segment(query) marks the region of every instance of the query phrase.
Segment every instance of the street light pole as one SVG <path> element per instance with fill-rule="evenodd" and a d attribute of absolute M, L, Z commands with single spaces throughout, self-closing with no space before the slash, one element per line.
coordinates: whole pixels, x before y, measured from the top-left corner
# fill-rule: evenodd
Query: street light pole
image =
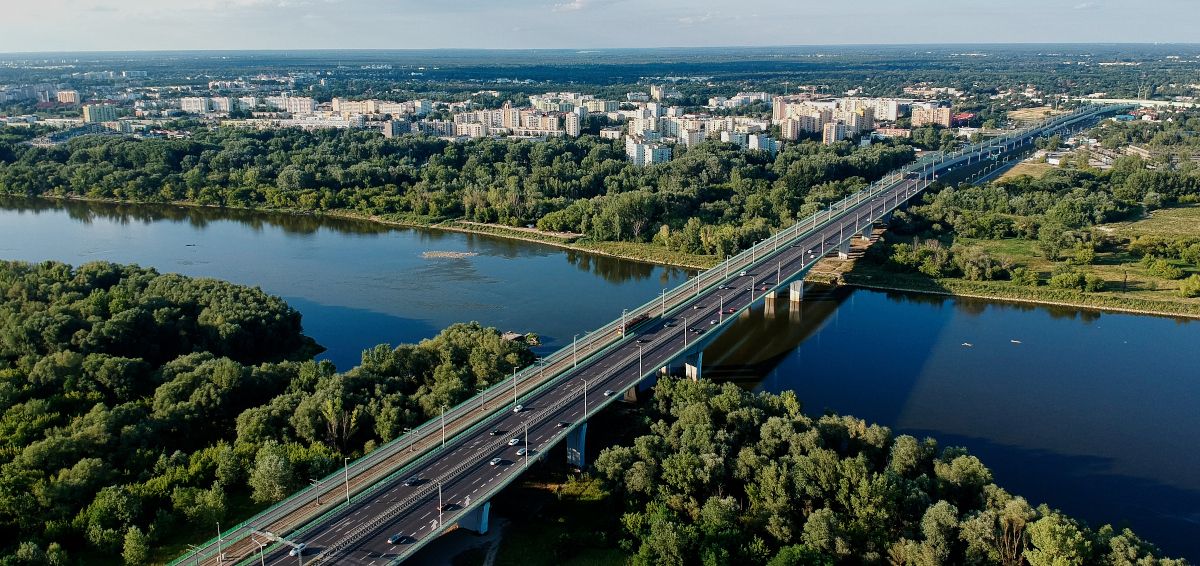
<path fill-rule="evenodd" d="M 409 451 L 413 451 L 415 446 L 415 437 L 409 437 Z M 406 427 L 403 434 L 407 434 L 412 431 L 412 428 L 408 428 Z"/>
<path fill-rule="evenodd" d="M 639 379 L 644 375 L 643 365 L 642 350 L 642 344 L 640 343 L 638 344 L 639 366 Z"/>
<path fill-rule="evenodd" d="M 220 521 L 216 522 L 217 534 L 217 563 L 219 564 L 223 562 L 222 555 L 223 555 L 222 548 L 222 535 L 219 523 Z"/>
<path fill-rule="evenodd" d="M 627 309 L 623 309 L 621 317 L 621 332 L 622 338 L 626 333 L 626 319 Z"/>
<path fill-rule="evenodd" d="M 318 480 L 309 478 L 310 484 L 314 485 L 316 497 L 316 505 L 320 507 L 320 487 L 322 482 Z"/>
<path fill-rule="evenodd" d="M 446 406 L 442 404 L 441 411 L 442 447 L 444 449 L 446 441 L 445 428 L 446 425 L 445 420 L 445 412 Z"/>
<path fill-rule="evenodd" d="M 587 418 L 587 378 L 580 378 L 583 383 L 583 411 L 582 420 Z"/>
<path fill-rule="evenodd" d="M 350 497 L 348 483 L 348 465 L 349 457 L 344 457 L 344 482 L 347 507 L 350 503 Z"/>
<path fill-rule="evenodd" d="M 441 480 L 438 480 L 438 521 L 439 527 L 443 522 L 443 512 L 444 504 L 443 506 L 442 484 Z"/>
<path fill-rule="evenodd" d="M 579 334 L 576 334 L 573 336 L 572 347 L 573 366 L 577 366 L 577 352 L 576 348 L 577 338 Z"/>
<path fill-rule="evenodd" d="M 513 382 L 513 404 L 515 409 L 517 402 L 517 372 L 514 368 L 514 370 L 512 378 Z"/>
<path fill-rule="evenodd" d="M 524 439 L 525 459 L 525 468 L 528 468 L 529 464 L 529 454 L 530 450 L 528 438 L 528 425 L 527 421 L 523 421 L 524 433 Z"/>

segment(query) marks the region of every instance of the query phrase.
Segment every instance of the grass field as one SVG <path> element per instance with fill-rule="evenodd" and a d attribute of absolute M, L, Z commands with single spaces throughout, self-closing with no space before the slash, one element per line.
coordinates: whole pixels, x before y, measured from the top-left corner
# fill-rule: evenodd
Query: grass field
<path fill-rule="evenodd" d="M 1020 122 L 1038 122 L 1044 120 L 1051 115 L 1064 113 L 1060 111 L 1054 111 L 1051 107 L 1045 106 L 1040 107 L 1026 108 L 1008 111 L 1008 119 Z"/>
<path fill-rule="evenodd" d="M 1132 222 L 1109 225 L 1115 232 L 1130 236 L 1149 234 L 1176 237 L 1200 237 L 1200 205 L 1191 205 L 1183 207 L 1155 210 L 1146 218 Z"/>
<path fill-rule="evenodd" d="M 1032 177 L 1039 178 L 1056 167 L 1045 163 L 1040 163 L 1024 161 L 1014 166 L 999 177 L 1000 180 L 1023 175 L 1027 175 Z"/>

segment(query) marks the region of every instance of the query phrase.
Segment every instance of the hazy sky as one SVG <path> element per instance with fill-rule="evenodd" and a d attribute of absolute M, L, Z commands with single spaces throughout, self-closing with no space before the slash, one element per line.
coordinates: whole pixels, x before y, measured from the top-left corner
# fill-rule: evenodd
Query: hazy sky
<path fill-rule="evenodd" d="M 419 48 L 458 47 L 467 48 L 616 47 L 998 42 L 1200 42 L 1200 0 L 701 0 L 0 0 L 4 23 L 0 41 L 0 52 L 37 51 L 179 49 Z"/>

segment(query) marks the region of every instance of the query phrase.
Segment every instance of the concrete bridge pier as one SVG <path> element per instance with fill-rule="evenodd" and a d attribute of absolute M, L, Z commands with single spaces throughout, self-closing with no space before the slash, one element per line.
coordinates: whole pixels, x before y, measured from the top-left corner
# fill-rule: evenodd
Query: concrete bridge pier
<path fill-rule="evenodd" d="M 490 506 L 490 501 L 487 501 L 472 511 L 461 517 L 458 522 L 459 527 L 466 529 L 481 535 L 487 534 L 489 528 Z"/>
<path fill-rule="evenodd" d="M 776 313 L 777 292 L 773 290 L 767 294 L 764 303 L 764 315 L 768 318 L 774 318 Z"/>
<path fill-rule="evenodd" d="M 849 258 L 849 253 L 851 249 L 851 243 L 848 239 L 839 244 L 837 250 L 837 254 L 839 258 L 844 260 Z"/>
<path fill-rule="evenodd" d="M 568 463 L 582 470 L 586 468 L 586 454 L 585 450 L 587 423 L 585 420 L 567 434 L 567 455 Z"/>
<path fill-rule="evenodd" d="M 804 280 L 798 280 L 790 283 L 789 286 L 789 297 L 791 303 L 799 303 L 803 301 L 804 295 Z"/>
<path fill-rule="evenodd" d="M 860 235 L 863 240 L 869 241 L 872 235 L 874 226 L 872 222 L 872 224 L 868 224 L 862 228 Z"/>
<path fill-rule="evenodd" d="M 684 364 L 684 373 L 687 378 L 696 381 L 702 379 L 703 350 L 696 353 L 686 356 Z"/>

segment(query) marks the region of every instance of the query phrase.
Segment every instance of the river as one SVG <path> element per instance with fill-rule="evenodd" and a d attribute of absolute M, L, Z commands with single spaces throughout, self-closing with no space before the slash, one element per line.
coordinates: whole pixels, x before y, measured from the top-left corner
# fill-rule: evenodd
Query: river
<path fill-rule="evenodd" d="M 748 312 L 705 351 L 706 375 L 769 391 L 795 390 L 811 414 L 832 410 L 888 425 L 898 432 L 937 438 L 942 445 L 963 445 L 989 465 L 998 484 L 1037 503 L 1044 502 L 1092 522 L 1127 525 L 1171 554 L 1200 559 L 1200 415 L 1200 322 L 905 294 L 842 290 L 811 293 L 799 307 L 783 301 Z M 285 298 L 304 315 L 305 331 L 329 349 L 322 355 L 344 370 L 356 364 L 361 350 L 374 344 L 418 341 L 455 322 L 473 320 L 504 330 L 539 333 L 545 352 L 570 343 L 573 335 L 595 328 L 685 279 L 687 272 L 533 244 L 453 232 L 387 228 L 365 223 L 300 216 L 162 206 L 134 206 L 0 199 L 0 258 L 74 263 L 107 260 L 254 285 Z M 426 252 L 459 252 L 466 257 L 426 257 Z"/>

